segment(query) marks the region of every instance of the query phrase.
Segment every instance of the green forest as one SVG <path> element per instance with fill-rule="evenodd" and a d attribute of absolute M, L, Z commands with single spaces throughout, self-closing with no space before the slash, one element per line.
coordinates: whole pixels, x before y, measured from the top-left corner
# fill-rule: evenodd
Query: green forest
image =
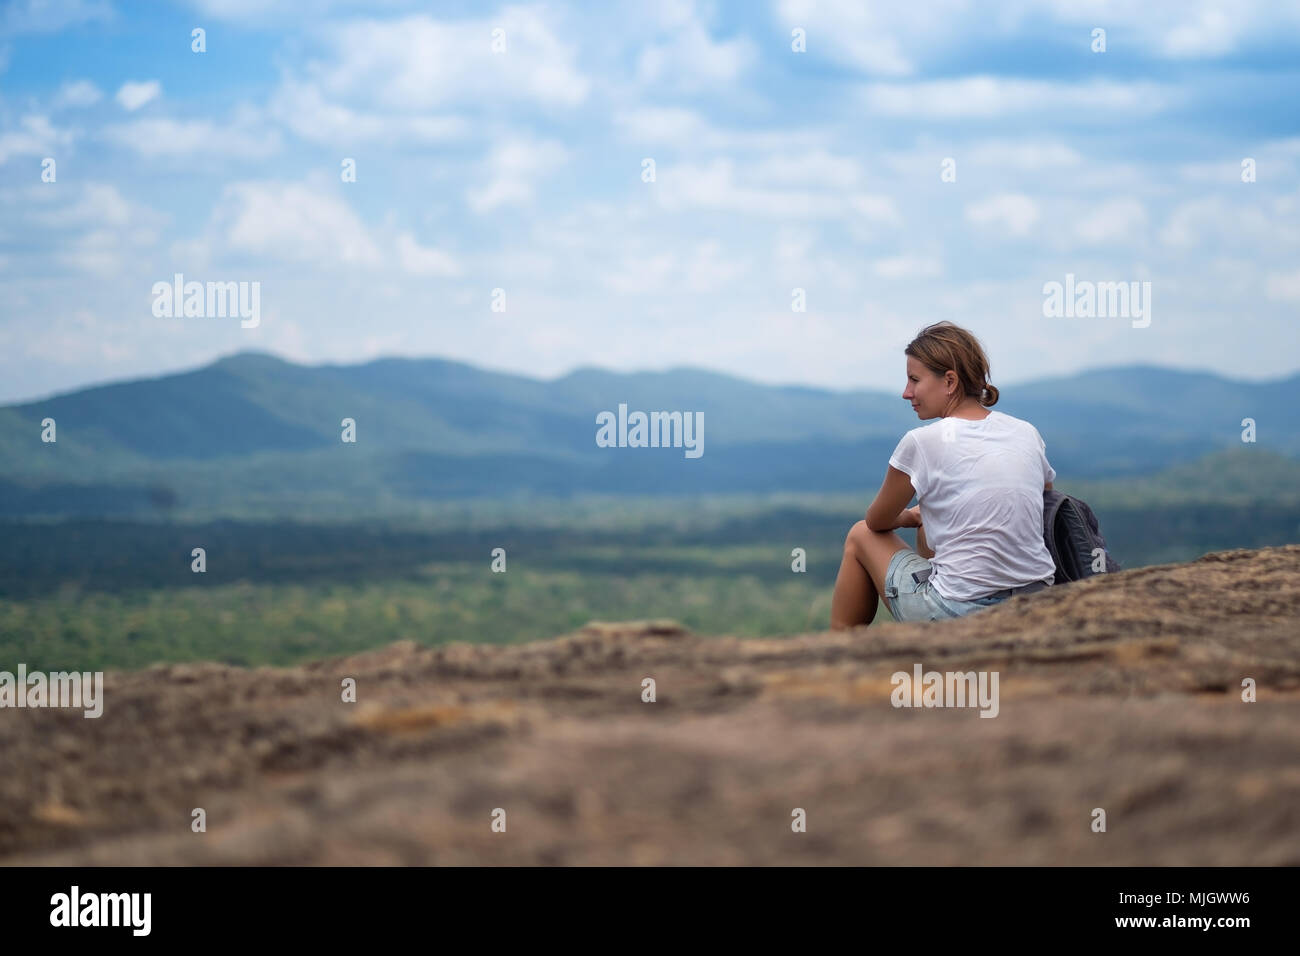
<path fill-rule="evenodd" d="M 765 498 L 730 496 L 708 499 L 586 499 L 461 503 L 421 517 L 317 522 L 214 521 L 193 523 L 80 520 L 0 523 L 0 660 L 46 669 L 142 668 L 158 662 L 209 660 L 240 665 L 282 665 L 410 640 L 427 646 L 454 641 L 510 643 L 554 637 L 594 620 L 673 618 L 701 634 L 753 637 L 787 635 L 825 628 L 844 535 L 865 510 L 870 496 L 783 496 Z M 1291 494 L 1183 498 L 1156 481 L 1144 489 L 1129 482 L 1060 487 L 1094 506 L 1110 550 L 1125 568 L 1193 559 L 1209 551 L 1300 542 L 1300 504 Z M 806 553 L 806 572 L 791 570 L 796 547 Z M 493 572 L 493 551 L 504 549 L 505 572 Z M 195 548 L 203 548 L 206 570 L 192 570 Z"/>

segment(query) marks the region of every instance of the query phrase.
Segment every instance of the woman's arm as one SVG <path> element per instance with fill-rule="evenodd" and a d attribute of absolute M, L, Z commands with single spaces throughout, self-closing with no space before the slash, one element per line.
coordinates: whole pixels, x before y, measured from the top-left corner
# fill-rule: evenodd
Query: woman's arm
<path fill-rule="evenodd" d="M 928 559 L 934 557 L 934 551 L 929 548 L 925 535 L 923 525 L 917 525 L 917 553 Z"/>
<path fill-rule="evenodd" d="M 906 505 L 916 495 L 909 476 L 891 465 L 887 469 L 886 475 L 881 487 L 867 511 L 865 518 L 868 528 L 874 531 L 892 531 L 899 527 L 912 526 L 902 524 L 902 515 L 907 512 Z"/>
<path fill-rule="evenodd" d="M 926 558 L 932 558 L 935 554 L 929 547 L 924 534 L 920 504 L 904 510 L 900 515 L 900 519 L 905 519 L 905 523 L 901 523 L 898 527 L 913 527 L 917 528 L 916 547 L 917 553 Z"/>

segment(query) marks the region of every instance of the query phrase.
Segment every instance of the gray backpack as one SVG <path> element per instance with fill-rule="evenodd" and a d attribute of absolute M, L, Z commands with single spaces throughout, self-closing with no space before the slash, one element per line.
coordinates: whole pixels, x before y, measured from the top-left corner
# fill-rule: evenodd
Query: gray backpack
<path fill-rule="evenodd" d="M 1082 500 L 1056 490 L 1044 490 L 1044 539 L 1056 567 L 1054 585 L 1079 580 L 1102 572 L 1093 571 L 1095 549 L 1101 549 L 1106 574 L 1123 569 L 1108 551 L 1096 517 L 1091 508 Z"/>

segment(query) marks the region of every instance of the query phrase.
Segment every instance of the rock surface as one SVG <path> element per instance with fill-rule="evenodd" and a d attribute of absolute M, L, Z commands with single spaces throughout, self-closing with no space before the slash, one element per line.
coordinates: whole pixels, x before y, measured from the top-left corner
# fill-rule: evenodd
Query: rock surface
<path fill-rule="evenodd" d="M 370 653 L 286 669 L 177 665 L 105 675 L 104 716 L 94 721 L 73 710 L 0 710 L 0 861 L 9 864 L 867 864 L 1300 865 L 1300 546 L 1209 554 L 1192 563 L 1135 569 L 1021 597 L 959 620 L 765 640 L 700 637 L 667 622 L 595 624 L 556 640 L 502 647 L 400 643 Z M 991 720 L 968 708 L 894 708 L 890 675 L 917 665 L 936 671 L 997 671 L 1000 713 Z M 341 702 L 340 684 L 355 677 L 358 703 Z M 207 832 L 191 832 L 192 809 L 206 811 Z M 793 809 L 806 811 L 807 832 L 791 832 Z M 656 680 L 657 701 L 641 701 L 645 676 Z M 1106 833 L 1091 830 L 1094 807 L 1106 811 Z M 1242 679 L 1254 679 L 1258 701 L 1242 701 Z M 491 830 L 495 809 L 505 810 L 506 832 Z"/>

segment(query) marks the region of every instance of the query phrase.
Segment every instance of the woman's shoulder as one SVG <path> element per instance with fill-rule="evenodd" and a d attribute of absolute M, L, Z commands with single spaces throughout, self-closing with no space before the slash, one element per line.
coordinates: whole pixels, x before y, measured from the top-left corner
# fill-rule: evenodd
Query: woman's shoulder
<path fill-rule="evenodd" d="M 990 418 L 996 417 L 999 422 L 1009 427 L 1029 429 L 1033 429 L 1035 427 L 1028 421 L 995 409 L 990 409 Z"/>
<path fill-rule="evenodd" d="M 904 433 L 903 439 L 910 435 L 919 440 L 930 439 L 936 441 L 943 440 L 951 443 L 951 432 L 962 423 L 978 424 L 987 423 L 1000 426 L 1010 431 L 1037 435 L 1037 430 L 1030 422 L 995 409 L 990 409 L 985 419 L 939 418 L 931 422 L 913 427 Z"/>
<path fill-rule="evenodd" d="M 999 422 L 1011 433 L 1026 440 L 1030 440 L 1040 447 L 1044 445 L 1043 439 L 1037 428 L 1030 421 L 990 409 L 990 416 L 995 415 L 999 416 Z"/>

